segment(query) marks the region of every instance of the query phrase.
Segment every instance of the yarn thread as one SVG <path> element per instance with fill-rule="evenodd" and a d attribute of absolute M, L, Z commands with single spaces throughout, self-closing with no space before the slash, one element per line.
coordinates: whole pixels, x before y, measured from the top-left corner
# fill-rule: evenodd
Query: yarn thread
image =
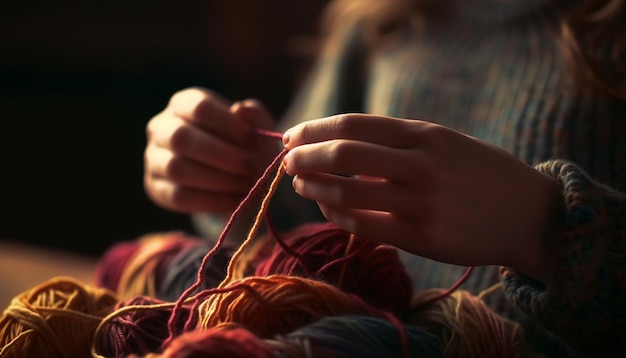
<path fill-rule="evenodd" d="M 14 298 L 0 319 L 0 357 L 6 358 L 35 357 L 85 357 L 89 355 L 92 335 L 102 318 L 112 310 L 117 301 L 117 297 L 108 289 L 87 286 L 72 277 L 55 277 L 40 284 Z"/>
<path fill-rule="evenodd" d="M 230 281 L 233 275 L 234 270 L 232 262 L 236 260 L 250 243 L 261 221 L 260 217 L 265 214 L 269 199 L 273 194 L 283 173 L 282 159 L 287 152 L 287 149 L 283 149 L 274 159 L 266 169 L 263 174 L 257 181 L 244 199 L 239 204 L 232 214 L 225 226 L 215 246 L 204 258 L 201 264 L 199 272 L 203 271 L 206 266 L 208 261 L 214 254 L 224 241 L 227 234 L 230 230 L 235 220 L 249 199 L 260 190 L 272 171 L 278 167 L 277 173 L 267 193 L 264 197 L 260 209 L 247 238 L 233 255 L 231 262 L 228 267 L 226 278 L 217 286 L 220 288 Z M 168 324 L 170 332 L 170 335 L 164 343 L 166 347 L 176 334 L 176 330 L 175 323 L 179 314 L 180 306 L 189 299 L 189 295 L 201 286 L 203 278 L 201 274 L 199 273 L 196 282 L 183 292 L 174 307 Z"/>
<path fill-rule="evenodd" d="M 491 311 L 482 300 L 495 286 L 475 297 L 459 288 L 471 273 L 473 266 L 450 288 L 413 293 L 411 281 L 398 259 L 395 247 L 376 243 L 343 230 L 331 222 L 306 224 L 286 233 L 278 233 L 268 213 L 269 203 L 284 173 L 282 159 L 288 150 L 282 149 L 233 212 L 215 243 L 186 236 L 180 232 L 152 234 L 114 246 L 103 257 L 96 271 L 96 289 L 67 278 L 57 278 L 15 298 L 0 319 L 1 357 L 33 356 L 52 357 L 78 356 L 140 358 L 189 358 L 200 355 L 216 357 L 279 356 L 351 357 L 408 356 L 419 352 L 420 356 L 462 356 L 470 353 L 488 357 L 503 355 L 517 357 L 525 348 L 521 343 L 521 328 Z M 243 242 L 237 248 L 226 241 L 226 237 L 246 205 L 266 187 L 260 206 Z M 257 129 L 259 136 L 280 139 L 283 134 Z M 257 238 L 260 226 L 265 221 L 268 229 L 265 238 Z M 274 178 L 266 184 L 275 170 Z"/>
<path fill-rule="evenodd" d="M 442 341 L 443 353 L 444 357 L 470 358 L 475 357 L 500 357 L 523 358 L 536 356 L 530 347 L 525 344 L 523 337 L 523 331 L 519 323 L 500 316 L 487 306 L 482 298 L 498 289 L 500 284 L 496 284 L 475 296 L 464 290 L 457 290 L 446 295 L 442 294 L 444 290 L 436 288 L 420 292 L 415 295 L 413 302 L 413 311 L 407 323 L 423 328 L 439 337 Z"/>

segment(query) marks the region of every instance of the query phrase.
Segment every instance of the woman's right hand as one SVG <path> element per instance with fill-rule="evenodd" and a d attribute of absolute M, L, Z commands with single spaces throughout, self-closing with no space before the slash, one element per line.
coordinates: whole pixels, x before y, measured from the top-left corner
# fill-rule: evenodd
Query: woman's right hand
<path fill-rule="evenodd" d="M 165 109 L 150 119 L 146 127 L 147 143 L 144 154 L 144 187 L 150 199 L 158 205 L 169 210 L 184 213 L 207 212 L 226 215 L 231 214 L 281 147 L 274 140 L 256 135 L 254 129 L 272 129 L 273 120 L 265 108 L 256 99 L 232 103 L 217 94 L 203 88 L 193 87 L 179 91 L 172 96 Z"/>

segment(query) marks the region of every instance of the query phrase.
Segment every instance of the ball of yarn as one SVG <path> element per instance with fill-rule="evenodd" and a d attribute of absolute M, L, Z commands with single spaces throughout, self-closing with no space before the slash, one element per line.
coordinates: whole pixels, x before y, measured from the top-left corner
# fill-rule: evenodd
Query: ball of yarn
<path fill-rule="evenodd" d="M 167 271 L 170 261 L 182 250 L 197 243 L 200 239 L 186 236 L 179 232 L 168 232 L 166 233 L 153 233 L 145 235 L 125 245 L 116 245 L 106 252 L 96 271 L 99 276 L 95 281 L 105 283 L 107 287 L 114 290 L 121 300 L 124 300 L 143 295 L 152 297 L 156 297 L 163 277 Z M 117 282 L 116 287 L 110 287 Z M 106 272 L 109 268 L 112 272 Z M 116 273 L 120 276 L 115 277 Z"/>
<path fill-rule="evenodd" d="M 431 300 L 442 293 L 444 289 L 431 289 L 416 294 L 412 305 L 413 309 L 407 322 L 418 326 L 436 335 L 441 339 L 445 357 L 509 357 L 513 358 L 532 357 L 531 352 L 525 343 L 522 330 L 518 323 L 497 314 L 480 298 L 464 290 L 458 290 L 436 300 Z M 430 304 L 422 305 L 426 302 Z"/>
<path fill-rule="evenodd" d="M 218 292 L 211 293 L 209 297 L 198 306 L 198 329 L 207 329 L 225 323 L 234 323 L 244 327 L 262 338 L 267 338 L 279 334 L 283 334 L 327 316 L 350 314 L 358 314 L 375 316 L 383 318 L 391 314 L 368 304 L 357 295 L 346 293 L 327 283 L 307 278 L 278 274 L 267 276 L 251 276 L 231 283 Z"/>
<path fill-rule="evenodd" d="M 216 245 L 208 241 L 198 241 L 197 243 L 181 250 L 171 261 L 165 273 L 159 286 L 157 297 L 169 301 L 175 301 L 189 287 L 198 280 L 198 272 L 205 255 Z M 208 260 L 202 274 L 202 283 L 197 291 L 215 287 L 224 279 L 228 265 L 233 254 L 237 248 L 234 243 L 227 241 L 222 244 L 219 248 Z"/>
<path fill-rule="evenodd" d="M 94 282 L 96 286 L 109 289 L 115 292 L 119 284 L 119 281 L 125 269 L 127 263 L 131 258 L 141 247 L 141 241 L 137 240 L 131 241 L 122 241 L 116 243 L 106 250 L 104 254 L 100 258 L 97 263 L 94 274 Z"/>
<path fill-rule="evenodd" d="M 186 332 L 176 337 L 164 351 L 163 353 L 153 358 L 194 358 L 198 357 L 209 358 L 272 358 L 276 357 L 268 344 L 248 330 L 240 327 L 226 329 L 202 329 Z"/>
<path fill-rule="evenodd" d="M 266 237 L 264 243 L 266 247 L 257 250 L 257 259 L 248 261 L 257 263 L 254 272 L 254 276 L 265 276 L 273 274 L 295 275 L 321 280 L 336 286 L 346 292 L 357 294 L 371 304 L 400 315 L 407 311 L 410 306 L 412 294 L 412 282 L 399 258 L 397 248 L 353 235 L 330 222 L 304 224 L 286 233 L 280 238 L 275 238 L 270 235 Z M 282 246 L 277 239 L 283 240 Z"/>
<path fill-rule="evenodd" d="M 267 340 L 268 344 L 282 357 L 324 357 L 347 358 L 355 357 L 364 358 L 408 357 L 442 357 L 439 338 L 418 327 L 406 325 L 399 327 L 386 320 L 370 316 L 354 315 L 324 317 L 317 321 L 286 334 Z M 406 335 L 406 343 L 403 343 L 402 334 Z"/>
<path fill-rule="evenodd" d="M 17 357 L 89 357 L 90 353 L 94 332 L 104 316 L 111 312 L 118 300 L 114 293 L 107 289 L 88 286 L 79 281 L 69 277 L 54 277 L 13 298 L 10 304 L 0 318 L 0 355 L 4 358 Z"/>
<path fill-rule="evenodd" d="M 131 299 L 118 303 L 111 314 L 103 322 L 100 329 L 95 336 L 95 347 L 96 351 L 106 357 L 118 357 L 122 358 L 132 354 L 142 355 L 161 351 L 161 346 L 169 335 L 168 322 L 172 309 L 172 304 L 166 306 L 166 302 L 152 297 L 138 296 Z M 184 322 L 189 316 L 189 306 L 182 306 L 178 329 L 182 329 Z"/>

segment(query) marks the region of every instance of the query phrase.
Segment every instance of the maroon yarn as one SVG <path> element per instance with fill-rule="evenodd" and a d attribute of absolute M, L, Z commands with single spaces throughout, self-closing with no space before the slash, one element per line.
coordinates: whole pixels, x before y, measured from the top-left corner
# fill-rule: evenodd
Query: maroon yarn
<path fill-rule="evenodd" d="M 171 307 L 157 308 L 150 307 L 145 309 L 134 309 L 121 313 L 105 323 L 95 339 L 95 346 L 98 353 L 106 357 L 124 358 L 132 354 L 136 354 L 141 356 L 151 353 L 160 352 L 162 344 L 169 335 L 168 322 L 171 312 Z M 166 302 L 158 299 L 146 296 L 139 296 L 117 304 L 115 310 L 134 305 L 142 306 L 162 303 Z M 182 306 L 180 320 L 177 327 L 182 328 L 185 321 L 189 316 L 190 312 L 189 306 Z"/>
<path fill-rule="evenodd" d="M 148 292 L 148 286 L 141 292 L 125 292 L 126 287 L 120 287 L 121 278 L 126 274 L 141 275 L 151 275 L 144 279 L 150 279 L 149 285 L 158 291 L 163 280 L 168 270 L 170 263 L 176 256 L 181 251 L 200 242 L 199 238 L 185 236 L 181 233 L 156 233 L 140 237 L 131 241 L 118 243 L 108 249 L 98 263 L 95 275 L 95 284 L 100 287 L 104 287 L 110 289 L 120 296 L 150 295 L 154 292 Z"/>
<path fill-rule="evenodd" d="M 270 176 L 271 172 L 280 166 L 282 159 L 288 151 L 284 148 L 273 160 L 245 197 L 244 197 L 230 217 L 212 249 L 204 257 L 201 263 L 196 282 L 186 289 L 177 300 L 173 308 L 171 316 L 168 323 L 170 335 L 164 343 L 166 346 L 176 335 L 176 327 L 179 317 L 179 310 L 185 300 L 194 292 L 202 286 L 204 278 L 203 273 L 210 259 L 220 248 L 223 244 L 227 235 L 234 224 L 235 220 L 249 202 L 263 187 L 263 185 Z"/>
<path fill-rule="evenodd" d="M 271 347 L 263 340 L 244 328 L 237 327 L 228 329 L 202 329 L 186 332 L 174 338 L 166 349 L 158 358 L 196 358 L 200 357 L 207 358 L 274 358 L 275 356 Z"/>
<path fill-rule="evenodd" d="M 405 313 L 409 308 L 413 289 L 412 283 L 400 259 L 396 248 L 359 237 L 354 236 L 350 251 L 346 253 L 350 240 L 350 233 L 329 222 L 304 224 L 285 233 L 282 237 L 266 236 L 264 246 L 250 262 L 256 262 L 255 276 L 266 276 L 277 273 L 289 275 L 294 275 L 321 280 L 336 286 L 346 292 L 357 294 L 374 306 L 385 309 L 398 315 Z"/>
<path fill-rule="evenodd" d="M 141 247 L 141 243 L 136 240 L 115 243 L 106 251 L 98 261 L 94 275 L 94 284 L 98 287 L 107 288 L 114 292 L 118 289 L 119 282 L 127 263 Z"/>

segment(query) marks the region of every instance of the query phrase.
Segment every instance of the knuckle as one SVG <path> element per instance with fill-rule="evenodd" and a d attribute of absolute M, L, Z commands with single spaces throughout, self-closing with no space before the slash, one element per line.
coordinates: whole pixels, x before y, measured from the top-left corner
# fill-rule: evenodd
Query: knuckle
<path fill-rule="evenodd" d="M 163 111 L 158 113 L 151 118 L 149 120 L 145 128 L 145 134 L 148 139 L 151 139 L 158 130 L 158 128 L 162 120 L 163 116 Z"/>
<path fill-rule="evenodd" d="M 167 108 L 171 108 L 175 107 L 181 103 L 184 103 L 191 92 L 191 88 L 184 88 L 186 89 L 179 90 L 173 93 L 170 98 L 168 104 Z"/>
<path fill-rule="evenodd" d="M 181 208 L 186 207 L 189 199 L 189 195 L 187 194 L 187 190 L 183 187 L 178 185 L 174 185 L 169 192 L 166 199 L 170 206 L 177 208 Z"/>
<path fill-rule="evenodd" d="M 333 168 L 339 165 L 343 162 L 345 162 L 353 159 L 355 154 L 353 150 L 351 145 L 347 142 L 339 140 L 335 140 L 330 143 L 328 147 L 328 157 L 330 164 Z"/>
<path fill-rule="evenodd" d="M 195 101 L 191 106 L 190 110 L 193 118 L 203 118 L 210 117 L 215 99 L 214 95 L 208 93 L 203 96 Z"/>
<path fill-rule="evenodd" d="M 338 187 L 331 191 L 334 195 L 336 204 L 341 205 L 341 204 L 354 202 L 359 196 L 356 192 L 349 187 Z"/>
<path fill-rule="evenodd" d="M 293 141 L 308 142 L 312 136 L 312 128 L 305 122 L 301 129 L 298 133 L 299 138 L 292 138 Z"/>
<path fill-rule="evenodd" d="M 190 98 L 202 98 L 208 96 L 213 92 L 208 89 L 196 86 L 189 86 L 191 87 L 184 88 L 173 93 L 173 94 L 170 98 L 170 103 L 173 104 L 184 102 L 190 101 Z"/>
<path fill-rule="evenodd" d="M 192 135 L 192 131 L 191 127 L 182 125 L 176 128 L 172 133 L 170 139 L 170 143 L 171 147 L 174 152 L 184 152 L 189 145 L 191 141 Z"/>
<path fill-rule="evenodd" d="M 359 127 L 359 116 L 354 114 L 342 114 L 335 117 L 334 125 L 337 132 L 342 137 L 358 131 Z"/>
<path fill-rule="evenodd" d="M 182 112 L 186 113 L 193 118 L 200 118 L 209 115 L 215 103 L 223 102 L 224 101 L 215 91 L 200 87 L 189 87 L 172 94 L 168 108 L 169 107 L 175 112 Z"/>
<path fill-rule="evenodd" d="M 175 182 L 185 177 L 184 176 L 186 164 L 186 160 L 179 156 L 172 156 L 167 161 L 164 166 L 164 175 Z"/>
<path fill-rule="evenodd" d="M 449 131 L 446 127 L 435 124 L 426 124 L 421 126 L 417 126 L 413 129 L 412 134 L 415 142 L 419 144 L 421 148 L 425 146 L 430 147 L 434 146 L 439 143 L 442 142 L 442 138 L 446 136 Z"/>

